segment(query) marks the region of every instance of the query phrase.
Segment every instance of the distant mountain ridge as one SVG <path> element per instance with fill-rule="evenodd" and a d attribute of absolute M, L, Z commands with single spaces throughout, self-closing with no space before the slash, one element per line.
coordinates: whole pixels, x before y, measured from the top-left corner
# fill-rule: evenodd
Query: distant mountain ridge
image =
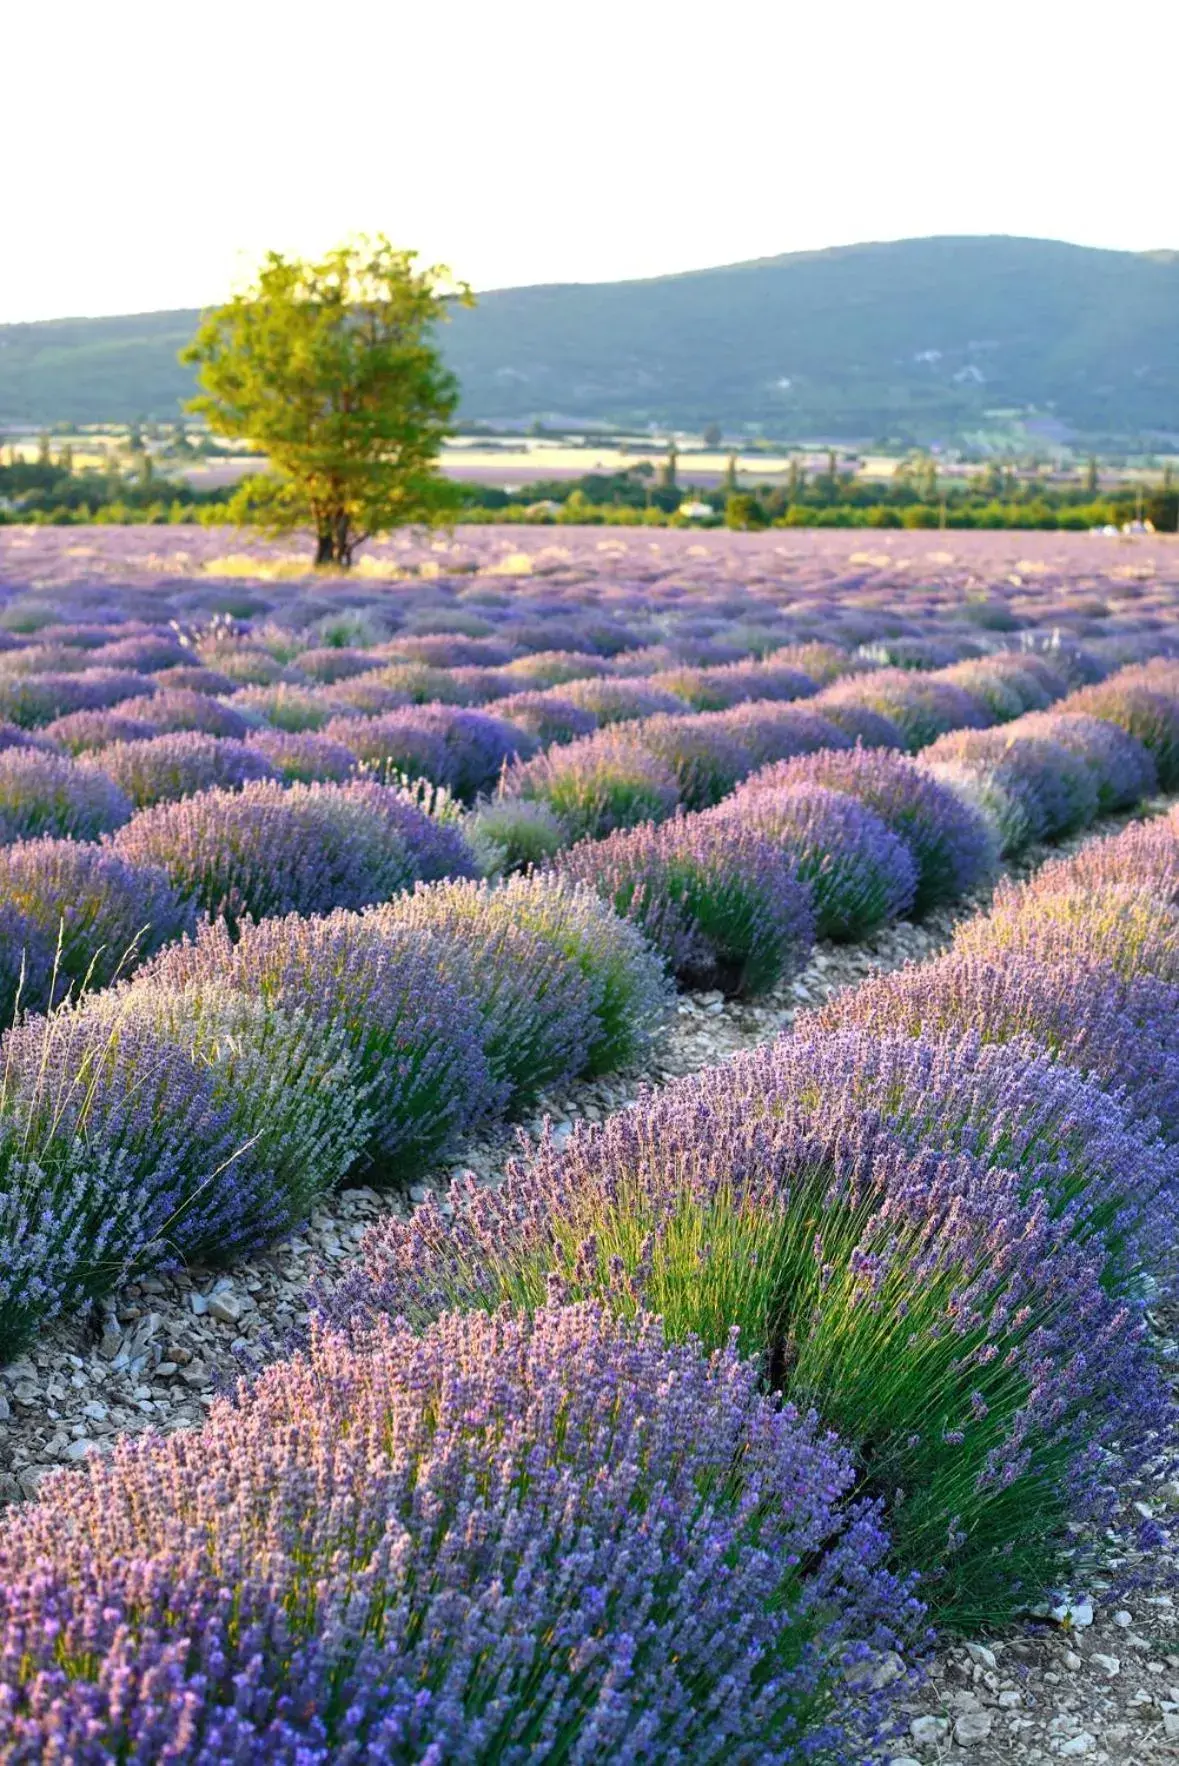
<path fill-rule="evenodd" d="M 464 419 L 518 423 L 541 419 L 697 429 L 715 421 L 729 434 L 752 428 L 778 439 L 951 441 L 1011 420 L 1083 443 L 1179 436 L 1179 252 L 1126 253 L 1031 239 L 969 236 L 856 245 L 638 281 L 522 287 L 484 293 L 475 311 L 460 311 L 442 334 L 443 347 L 462 384 Z M 0 423 L 174 419 L 193 382 L 175 355 L 196 328 L 196 309 L 139 315 L 0 326 Z"/>

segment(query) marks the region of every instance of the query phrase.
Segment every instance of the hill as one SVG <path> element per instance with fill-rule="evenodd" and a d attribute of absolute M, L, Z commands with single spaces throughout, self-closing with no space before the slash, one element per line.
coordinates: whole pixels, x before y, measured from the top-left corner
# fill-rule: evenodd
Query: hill
<path fill-rule="evenodd" d="M 944 237 L 838 248 L 641 281 L 528 287 L 486 292 L 473 312 L 459 312 L 444 335 L 445 350 L 462 383 L 465 419 L 516 422 L 541 419 L 698 428 L 717 421 L 728 433 L 750 428 L 781 439 L 948 441 L 1015 419 L 1081 441 L 1120 441 L 1179 433 L 1179 252 L 1134 254 L 1010 237 Z M 0 421 L 34 423 L 174 417 L 191 381 L 174 356 L 195 328 L 195 310 L 112 318 L 0 326 Z"/>

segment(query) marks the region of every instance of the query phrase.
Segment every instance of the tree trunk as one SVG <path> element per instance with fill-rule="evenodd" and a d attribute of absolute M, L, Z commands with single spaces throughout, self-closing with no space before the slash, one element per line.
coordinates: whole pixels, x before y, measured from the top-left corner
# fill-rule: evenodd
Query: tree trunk
<path fill-rule="evenodd" d="M 333 537 L 331 529 L 322 529 L 318 531 L 317 537 L 316 550 L 314 563 L 316 568 L 330 565 L 333 561 Z"/>
<path fill-rule="evenodd" d="M 353 543 L 350 534 L 350 525 L 347 515 L 342 514 L 337 517 L 335 525 L 335 561 L 341 569 L 351 568 Z"/>

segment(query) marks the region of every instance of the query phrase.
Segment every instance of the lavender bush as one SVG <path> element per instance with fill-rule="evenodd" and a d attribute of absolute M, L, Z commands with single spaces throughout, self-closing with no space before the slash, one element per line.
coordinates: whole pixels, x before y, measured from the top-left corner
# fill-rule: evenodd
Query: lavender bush
<path fill-rule="evenodd" d="M 482 804 L 464 824 L 464 833 L 484 873 L 488 875 L 502 875 L 543 865 L 566 844 L 564 830 L 554 814 L 542 803 L 516 798 L 496 797 Z"/>
<path fill-rule="evenodd" d="M 513 693 L 499 700 L 496 705 L 497 715 L 512 723 L 534 738 L 544 747 L 554 743 L 568 742 L 592 733 L 600 721 L 595 713 L 556 693 L 538 691 Z"/>
<path fill-rule="evenodd" d="M 986 707 L 960 687 L 908 669 L 881 668 L 864 675 L 839 681 L 824 690 L 815 701 L 815 708 L 826 716 L 833 707 L 864 707 L 888 717 L 900 730 L 908 751 L 914 753 L 950 730 L 962 728 L 981 729 L 994 720 Z"/>
<path fill-rule="evenodd" d="M 1160 788 L 1170 791 L 1179 786 L 1179 694 L 1143 683 L 1134 670 L 1129 669 L 1111 677 L 1103 683 L 1082 688 L 1060 701 L 1057 707 L 1059 713 L 1091 716 L 1116 725 L 1141 742 L 1154 760 Z"/>
<path fill-rule="evenodd" d="M 457 830 L 432 820 L 395 790 L 374 784 L 284 786 L 265 781 L 236 791 L 210 790 L 179 802 L 167 802 L 139 812 L 117 835 L 114 848 L 133 863 L 160 865 L 181 893 L 209 913 L 226 915 L 232 920 L 296 912 L 321 913 L 337 906 L 358 908 L 387 898 L 422 878 L 475 872 L 474 860 Z"/>
<path fill-rule="evenodd" d="M 849 794 L 871 809 L 910 848 L 919 871 L 915 911 L 921 913 L 940 903 L 960 898 L 985 880 L 992 871 L 996 853 L 995 839 L 981 814 L 907 758 L 886 752 L 857 749 L 850 752 L 820 752 L 761 769 L 745 783 L 744 792 L 820 785 Z"/>
<path fill-rule="evenodd" d="M 618 1321 L 594 1306 L 543 1309 L 530 1318 L 451 1315 L 420 1336 L 382 1325 L 357 1346 L 317 1334 L 307 1351 L 216 1405 L 203 1431 L 143 1437 L 48 1484 L 40 1501 L 12 1513 L 0 1534 L 0 1646 L 6 1664 L 5 1725 L 21 1759 L 57 1754 L 83 1766 L 118 1757 L 198 1762 L 260 1758 L 293 1766 L 453 1760 L 698 1760 L 702 1766 L 797 1766 L 818 1757 L 845 1766 L 874 1754 L 882 1700 L 868 1690 L 872 1661 L 910 1644 L 920 1614 L 908 1588 L 886 1570 L 888 1543 L 873 1509 L 849 1504 L 854 1473 L 848 1454 L 810 1418 L 761 1396 L 734 1347 L 705 1359 L 693 1345 L 668 1345 L 654 1320 Z"/>
<path fill-rule="evenodd" d="M 571 962 L 589 985 L 594 1019 L 587 1057 L 587 1071 L 594 1075 L 635 1064 L 649 1053 L 670 1009 L 670 991 L 659 959 L 637 927 L 621 917 L 592 889 L 560 875 L 544 873 L 510 878 L 497 893 L 501 911 L 517 925 L 542 938 L 554 953 L 554 959 Z"/>
<path fill-rule="evenodd" d="M 837 940 L 860 939 L 876 927 L 910 913 L 917 895 L 917 869 L 911 850 L 872 810 L 850 795 L 819 785 L 737 792 L 712 813 L 717 819 L 742 825 L 778 844 L 789 856 L 799 878 L 810 892 L 817 936 Z"/>
<path fill-rule="evenodd" d="M 155 694 L 144 711 L 159 732 L 175 733 L 185 731 L 194 731 L 210 736 L 244 739 L 250 734 L 251 722 L 230 706 L 202 692 L 178 688 L 163 688 Z M 116 709 L 131 716 L 139 715 L 135 706 L 123 702 Z"/>
<path fill-rule="evenodd" d="M 1054 1058 L 1096 1078 L 1123 1101 L 1135 1120 L 1149 1127 L 1160 1125 L 1168 1141 L 1179 1141 L 1179 988 L 1145 975 L 1125 980 L 1107 963 L 1074 958 L 1046 964 L 1015 951 L 999 962 L 958 949 L 926 965 L 913 964 L 840 993 L 818 1010 L 801 1015 L 795 1024 L 799 1036 L 833 1029 L 858 1028 L 870 1034 L 977 1036 L 983 1043 L 1004 1043 L 1027 1037 L 1047 1049 Z"/>
<path fill-rule="evenodd" d="M 0 751 L 0 843 L 37 838 L 43 834 L 91 841 L 125 823 L 133 811 L 130 801 L 118 786 L 104 774 L 92 772 L 74 760 L 33 749 L 11 748 Z"/>
<path fill-rule="evenodd" d="M 713 715 L 671 717 L 660 714 L 638 722 L 631 733 L 640 745 L 668 767 L 674 778 L 681 803 L 690 811 L 705 810 L 721 801 L 755 768 L 755 755 L 744 746 L 734 730 L 723 727 Z"/>
<path fill-rule="evenodd" d="M 556 859 L 557 872 L 593 887 L 620 914 L 636 923 L 683 986 L 719 987 L 728 994 L 755 995 L 793 977 L 805 963 L 815 934 L 809 892 L 780 845 L 735 820 L 688 817 L 618 832 L 604 840 L 580 842 Z"/>
<path fill-rule="evenodd" d="M 605 726 L 649 717 L 659 713 L 682 713 L 684 703 L 674 691 L 653 681 L 635 678 L 626 679 L 590 678 L 563 683 L 560 697 L 585 712 L 594 714 L 599 724 Z"/>
<path fill-rule="evenodd" d="M 127 973 L 159 947 L 193 929 L 193 911 L 173 887 L 162 868 L 130 864 L 107 847 L 75 840 L 44 838 L 0 848 L 0 898 L 37 932 L 22 1001 L 26 1007 L 40 1009 L 50 1003 L 50 976 L 40 954 L 49 949 L 58 997 L 68 990 L 108 986 L 117 976 Z"/>
<path fill-rule="evenodd" d="M 162 802 L 179 800 L 213 788 L 233 791 L 256 781 L 275 779 L 278 775 L 264 755 L 253 746 L 233 739 L 190 731 L 157 735 L 145 740 L 112 742 L 87 764 L 115 782 L 138 810 Z"/>
<path fill-rule="evenodd" d="M 1019 952 L 1049 965 L 1061 960 L 1109 964 L 1122 976 L 1149 975 L 1171 983 L 1179 982 L 1179 909 L 1132 886 L 1107 883 L 1098 887 L 1069 885 L 1053 890 L 1000 887 L 989 913 L 961 924 L 955 935 L 955 948 L 1001 961 L 1008 952 Z"/>
<path fill-rule="evenodd" d="M 1098 813 L 1103 814 L 1130 807 L 1153 794 L 1157 787 L 1157 772 L 1149 751 L 1138 739 L 1115 723 L 1076 713 L 1053 712 L 1022 717 L 1011 733 L 1046 739 L 1065 749 L 1082 761 L 1089 771 L 1097 794 Z"/>
<path fill-rule="evenodd" d="M 996 825 L 1002 852 L 1009 855 L 1036 841 L 1053 839 L 1089 824 L 1098 812 L 1098 794 L 1090 769 L 1074 751 L 1044 737 L 1028 735 L 1010 725 L 999 731 L 958 731 L 940 738 L 922 753 L 921 766 L 977 804 Z"/>
<path fill-rule="evenodd" d="M 426 1318 L 452 1305 L 542 1304 L 555 1281 L 571 1297 L 600 1294 L 625 1313 L 644 1305 L 662 1316 L 670 1335 L 721 1345 L 736 1325 L 744 1348 L 761 1354 L 765 1380 L 818 1412 L 860 1450 L 862 1473 L 889 1503 L 898 1559 L 928 1572 L 923 1586 L 945 1625 L 991 1623 L 1041 1597 L 1060 1575 L 1072 1516 L 1105 1513 L 1111 1481 L 1146 1463 L 1168 1410 L 1138 1314 L 1104 1292 L 1102 1247 L 1079 1243 L 1067 1216 L 1056 1218 L 1039 1192 L 1025 1199 L 1020 1177 L 962 1154 L 914 1153 L 851 1100 L 825 1092 L 813 1105 L 787 1088 L 767 1098 L 765 1063 L 741 1059 L 671 1085 L 596 1128 L 577 1127 L 561 1152 L 547 1141 L 513 1165 L 502 1189 L 456 1183 L 445 1208 L 427 1201 L 409 1221 L 387 1218 L 368 1234 L 364 1272 L 334 1298 L 335 1316 Z"/>
<path fill-rule="evenodd" d="M 426 935 L 426 943 L 437 952 L 441 973 L 476 1005 L 483 1027 L 483 1044 L 493 1075 L 511 1106 L 521 1109 L 547 1087 L 571 1080 L 586 1067 L 591 1042 L 597 1031 L 594 991 L 578 965 L 539 933 L 517 923 L 503 892 L 469 880 L 429 885 L 371 912 L 374 923 L 404 935 Z"/>
<path fill-rule="evenodd" d="M 19 677 L 0 673 L 0 717 L 27 728 L 45 725 L 69 713 L 82 710 L 108 709 L 136 698 L 150 698 L 153 686 L 134 673 L 109 670 L 94 670 L 80 673 L 49 673 Z"/>
<path fill-rule="evenodd" d="M 293 915 L 244 927 L 236 944 L 221 923 L 200 928 L 196 940 L 169 947 L 152 961 L 145 978 L 172 988 L 215 982 L 309 1016 L 314 1022 L 342 1035 L 354 1069 L 356 1094 L 371 1118 L 362 1169 L 369 1180 L 385 1183 L 407 1181 L 422 1165 L 451 1147 L 466 1128 L 501 1105 L 502 1094 L 492 1078 L 482 1046 L 482 1029 L 473 1004 L 442 974 L 438 951 L 426 938 L 395 934 L 360 915 L 340 912 L 312 920 Z"/>
<path fill-rule="evenodd" d="M 669 766 L 648 751 L 631 731 L 607 729 L 585 738 L 541 753 L 528 762 L 509 769 L 503 780 L 504 794 L 544 803 L 559 820 L 569 840 L 601 838 L 617 829 L 629 828 L 645 822 L 664 820 L 676 810 L 679 799 L 675 778 Z"/>
<path fill-rule="evenodd" d="M 280 730 L 261 730 L 251 734 L 249 746 L 263 756 L 277 775 L 291 783 L 345 783 L 356 775 L 358 763 L 356 754 L 343 743 L 311 731 L 291 732 Z"/>
<path fill-rule="evenodd" d="M 146 740 L 159 734 L 158 727 L 145 716 L 141 717 L 103 710 L 71 712 L 43 727 L 44 738 L 68 753 L 76 755 L 105 748 L 113 743 Z"/>

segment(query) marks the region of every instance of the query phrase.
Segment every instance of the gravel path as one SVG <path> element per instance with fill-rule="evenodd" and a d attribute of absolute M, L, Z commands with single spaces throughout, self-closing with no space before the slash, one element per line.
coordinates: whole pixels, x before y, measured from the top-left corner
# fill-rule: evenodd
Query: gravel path
<path fill-rule="evenodd" d="M 356 1187 L 328 1198 L 297 1235 L 226 1273 L 187 1271 L 138 1278 L 87 1315 L 59 1322 L 24 1355 L 0 1371 L 0 1503 L 32 1497 L 46 1471 L 108 1447 L 116 1435 L 152 1427 L 168 1430 L 200 1423 L 220 1382 L 240 1371 L 244 1360 L 298 1327 L 306 1315 L 306 1292 L 314 1275 L 338 1276 L 373 1218 L 418 1199 L 467 1169 L 492 1182 L 517 1143 L 514 1126 L 467 1144 L 461 1157 L 403 1196 Z M 1179 1589 L 1171 1562 L 1144 1566 L 1143 1587 L 1121 1607 L 1100 1586 L 1074 1592 L 1074 1613 L 939 1654 L 928 1682 L 909 1703 L 910 1733 L 895 1744 L 893 1766 L 932 1766 L 936 1761 L 1009 1762 L 1085 1757 L 1097 1765 L 1179 1760 Z M 725 1001 L 718 993 L 684 993 L 657 1057 L 640 1073 L 615 1075 L 545 1097 L 522 1127 L 534 1132 L 548 1116 L 558 1136 L 577 1119 L 598 1120 L 632 1101 L 640 1090 L 728 1058 L 780 1034 L 797 1012 L 870 975 L 930 957 L 947 945 L 957 923 L 986 904 L 978 898 L 914 923 L 900 923 L 853 947 L 819 946 L 805 972 L 789 986 L 752 1004 Z M 1179 1488 L 1162 1470 L 1147 1487 L 1126 1492 L 1125 1522 L 1110 1533 L 1113 1562 L 1133 1562 L 1133 1524 L 1144 1514 L 1179 1510 Z M 1027 853 L 1007 874 L 1022 875 L 1131 818 L 1107 820 L 1072 842 Z M 1162 1353 L 1179 1367 L 1179 1316 L 1162 1307 L 1156 1319 Z"/>

